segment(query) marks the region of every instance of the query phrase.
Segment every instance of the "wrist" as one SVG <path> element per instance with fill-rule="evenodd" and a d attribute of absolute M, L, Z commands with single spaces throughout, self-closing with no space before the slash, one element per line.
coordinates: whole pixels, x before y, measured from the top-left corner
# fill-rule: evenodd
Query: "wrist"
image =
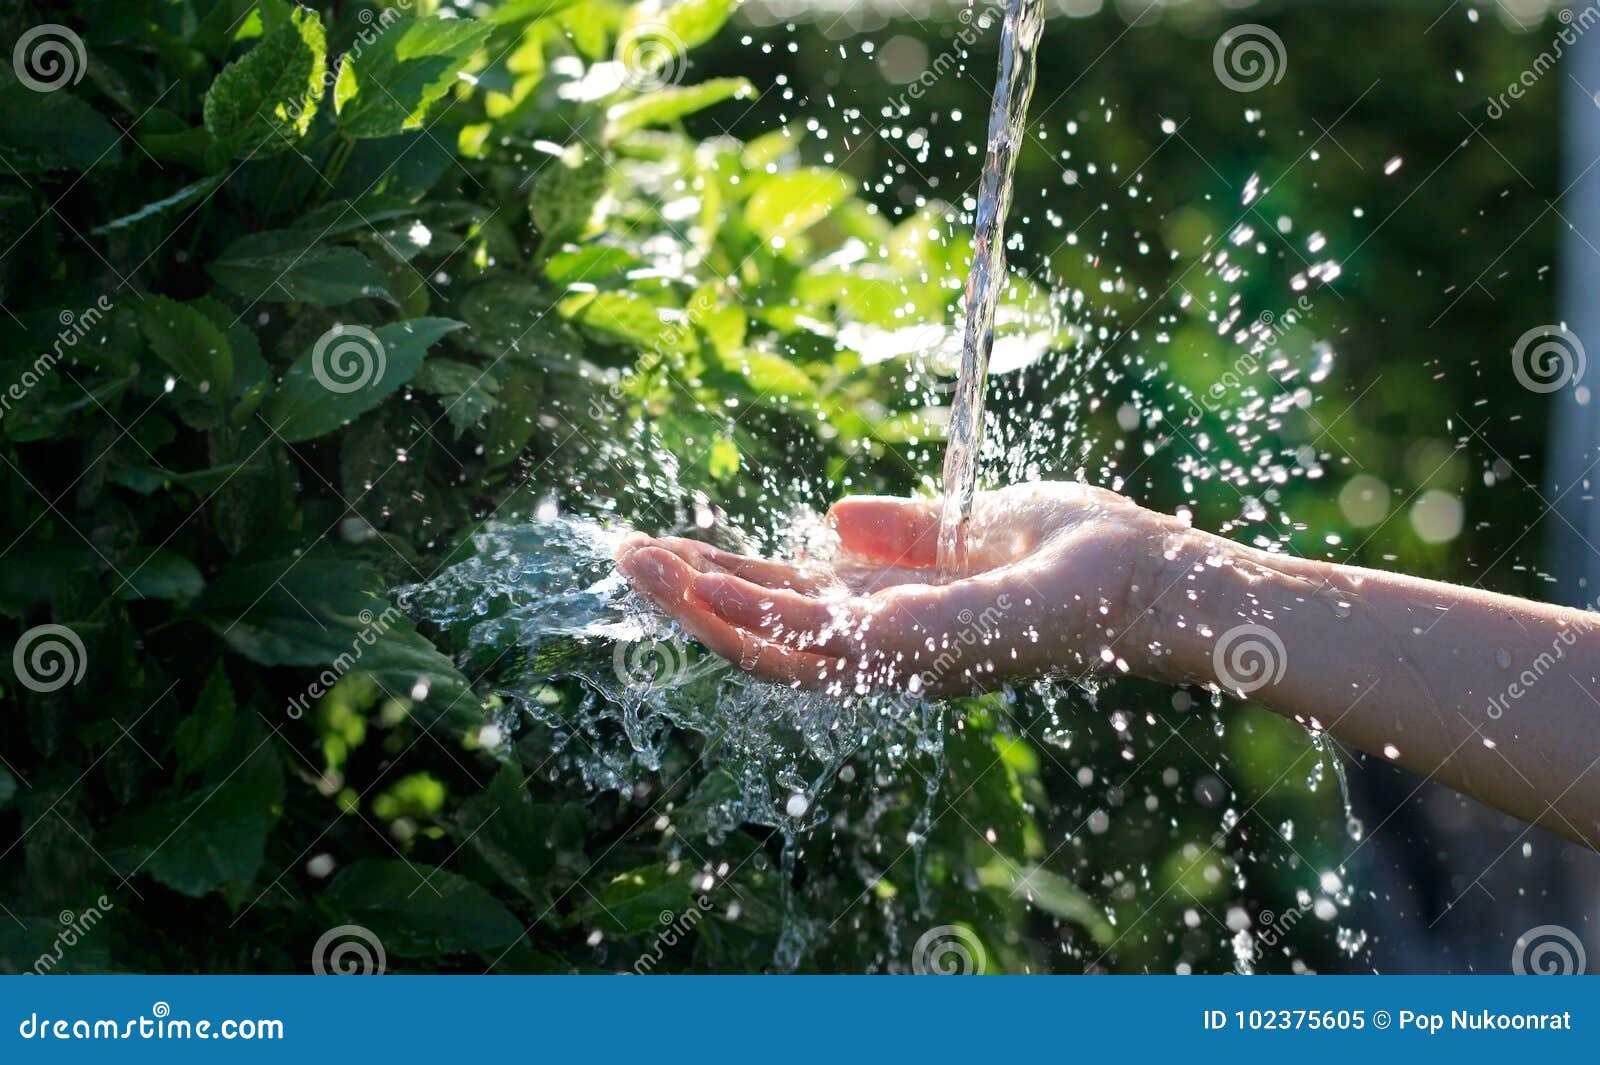
<path fill-rule="evenodd" d="M 1220 640 L 1260 609 L 1260 596 L 1268 591 L 1259 577 L 1272 571 L 1257 562 L 1258 552 L 1224 538 L 1173 522 L 1152 536 L 1133 565 L 1129 596 L 1132 615 L 1123 644 L 1136 651 L 1129 664 L 1142 676 L 1167 683 L 1233 687 L 1220 677 L 1216 660 Z M 1254 609 L 1246 609 L 1245 599 L 1255 600 Z"/>

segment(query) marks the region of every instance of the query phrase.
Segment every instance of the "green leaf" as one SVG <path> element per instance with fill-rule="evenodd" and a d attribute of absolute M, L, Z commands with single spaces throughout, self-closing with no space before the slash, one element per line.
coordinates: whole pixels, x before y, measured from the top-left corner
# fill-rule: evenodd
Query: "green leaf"
<path fill-rule="evenodd" d="M 644 262 L 630 250 L 606 244 L 593 244 L 558 252 L 548 257 L 544 265 L 544 275 L 553 284 L 564 286 L 580 283 L 592 284 L 605 280 L 616 280 L 630 271 L 644 267 Z"/>
<path fill-rule="evenodd" d="M 90 105 L 65 90 L 37 94 L 16 81 L 0 85 L 0 156 L 7 162 L 0 172 L 32 173 L 59 170 L 83 171 L 116 164 L 121 160 L 120 133 Z"/>
<path fill-rule="evenodd" d="M 749 228 L 768 241 L 795 235 L 809 228 L 850 196 L 855 184 L 845 175 L 820 168 L 808 168 L 789 173 L 774 175 L 762 182 L 745 205 L 744 220 Z"/>
<path fill-rule="evenodd" d="M 521 939 L 525 931 L 519 921 L 483 887 L 459 875 L 436 867 L 406 862 L 367 859 L 343 868 L 320 898 L 342 920 L 362 926 L 377 936 L 388 953 L 403 956 L 428 956 L 503 948 Z"/>
<path fill-rule="evenodd" d="M 543 387 L 551 380 L 542 370 L 522 364 L 513 364 L 507 372 L 499 404 L 491 414 L 483 436 L 484 455 L 491 469 L 498 469 L 512 462 L 531 438 L 545 409 L 542 404 Z"/>
<path fill-rule="evenodd" d="M 583 350 L 583 339 L 555 314 L 549 296 L 534 285 L 522 280 L 498 279 L 475 286 L 461 299 L 460 312 L 470 328 L 461 341 L 475 352 L 494 360 L 507 356 L 517 356 L 551 369 L 573 371 L 578 368 Z"/>
<path fill-rule="evenodd" d="M 381 595 L 386 584 L 372 568 L 344 557 L 313 553 L 298 557 L 235 563 L 217 575 L 194 605 L 195 614 L 235 651 L 262 665 L 321 667 L 315 688 L 324 691 L 346 674 L 358 673 L 373 677 L 388 694 L 427 703 L 421 721 L 430 727 L 448 716 L 450 725 L 475 722 L 480 703 L 453 662 L 416 631 L 412 620 Z M 320 693 L 310 689 L 290 704 L 291 715 Z"/>
<path fill-rule="evenodd" d="M 735 475 L 739 471 L 741 459 L 737 444 L 728 436 L 717 436 L 707 458 L 707 468 L 710 475 L 719 480 L 725 480 Z"/>
<path fill-rule="evenodd" d="M 251 234 L 231 244 L 209 268 L 213 277 L 228 288 L 252 301 L 305 302 L 330 307 L 364 297 L 387 297 L 388 291 L 386 274 L 354 248 L 319 243 L 317 233 L 297 230 L 279 230 Z"/>
<path fill-rule="evenodd" d="M 563 311 L 587 328 L 633 345 L 641 350 L 681 353 L 692 351 L 696 345 L 694 328 L 682 319 L 682 312 L 668 312 L 643 296 L 630 291 L 616 290 L 583 295 L 563 304 Z"/>
<path fill-rule="evenodd" d="M 398 20 L 386 27 L 365 48 L 345 54 L 334 89 L 334 104 L 343 133 L 356 138 L 384 137 L 420 127 L 430 105 L 454 85 L 466 63 L 492 30 L 490 23 L 471 20 L 430 17 Z"/>
<path fill-rule="evenodd" d="M 164 801 L 116 826 L 113 834 L 129 841 L 116 849 L 114 861 L 131 876 L 134 871 L 144 872 L 181 894 L 198 898 L 226 883 L 250 883 L 264 860 L 267 837 L 278 815 L 283 796 L 282 769 L 272 745 L 254 729 L 237 737 L 232 750 L 213 768 L 219 779 L 172 800 Z"/>
<path fill-rule="evenodd" d="M 213 669 L 200 694 L 195 710 L 179 722 L 174 739 L 180 776 L 198 773 L 216 764 L 229 749 L 234 739 L 236 706 L 232 686 L 220 660 Z"/>
<path fill-rule="evenodd" d="M 267 403 L 263 416 L 286 441 L 296 443 L 331 432 L 379 404 L 414 376 L 429 349 L 443 336 L 463 327 L 464 323 L 442 318 L 421 318 L 382 326 L 373 331 L 360 326 L 335 326 L 289 368 L 276 394 Z"/>
<path fill-rule="evenodd" d="M 197 308 L 162 297 L 150 297 L 139 306 L 139 318 L 142 331 L 155 354 L 175 372 L 181 381 L 195 389 L 211 404 L 219 404 L 230 395 L 233 381 L 233 363 L 231 346 L 223 332 Z"/>
<path fill-rule="evenodd" d="M 558 12 L 573 5 L 579 0 L 505 0 L 494 8 L 488 16 L 493 22 L 506 23 L 539 19 Z"/>
<path fill-rule="evenodd" d="M 604 157 L 595 151 L 584 150 L 576 163 L 564 157 L 551 158 L 539 172 L 530 195 L 530 213 L 536 229 L 543 236 L 542 247 L 548 255 L 566 242 L 583 236 L 592 225 L 596 205 L 605 192 L 609 181 L 609 167 Z"/>
<path fill-rule="evenodd" d="M 1033 905 L 1062 920 L 1070 921 L 1085 929 L 1096 943 L 1108 948 L 1116 939 L 1116 932 L 1103 911 L 1067 879 L 1037 865 L 1029 865 L 1020 869 L 1008 861 L 996 861 L 979 868 L 977 872 L 979 883 L 986 887 L 1002 891 L 1009 897 L 1022 896 Z"/>
<path fill-rule="evenodd" d="M 118 591 L 119 597 L 125 599 L 152 599 L 185 600 L 200 594 L 204 586 L 204 579 L 197 567 L 183 556 L 166 549 L 156 549 L 130 577 L 128 583 Z"/>
<path fill-rule="evenodd" d="M 533 803 L 528 793 L 522 770 L 512 765 L 503 766 L 487 789 L 463 803 L 453 829 L 456 836 L 468 842 L 506 884 L 537 905 L 546 906 L 571 882 L 571 876 L 557 876 L 564 870 L 580 871 L 586 866 L 582 846 L 586 824 L 583 808 L 577 804 L 562 805 Z"/>
<path fill-rule="evenodd" d="M 233 157 L 272 154 L 294 148 L 294 142 L 305 134 L 316 114 L 326 75 L 326 40 L 319 16 L 313 10 L 295 5 L 286 24 L 267 34 L 254 48 L 222 70 L 205 96 L 203 113 L 204 125 L 224 151 Z"/>
<path fill-rule="evenodd" d="M 664 88 L 608 108 L 604 137 L 610 141 L 644 128 L 668 124 L 728 99 L 743 99 L 754 95 L 754 88 L 747 79 L 739 77 L 713 79 L 691 86 L 677 86 Z"/>
<path fill-rule="evenodd" d="M 620 40 L 635 39 L 658 41 L 672 44 L 672 50 L 660 48 L 642 48 L 632 57 L 633 62 L 648 62 L 657 67 L 673 62 L 682 62 L 681 49 L 693 48 L 710 40 L 726 23 L 737 6 L 737 0 L 678 0 L 670 3 L 639 3 L 630 7 L 619 36 Z"/>
<path fill-rule="evenodd" d="M 223 182 L 222 175 L 204 178 L 184 186 L 168 196 L 146 204 L 135 211 L 124 215 L 91 230 L 92 235 L 102 235 L 131 227 L 142 221 L 188 205 L 208 195 Z"/>
<path fill-rule="evenodd" d="M 818 394 L 816 383 L 795 364 L 780 355 L 752 350 L 746 350 L 722 360 L 725 370 L 744 376 L 750 389 L 761 396 L 793 402 L 815 400 Z"/>
<path fill-rule="evenodd" d="M 427 360 L 418 372 L 415 382 L 416 386 L 438 396 L 445 404 L 445 413 L 458 437 L 477 423 L 498 405 L 499 380 L 489 370 L 453 360 L 437 358 Z"/>
<path fill-rule="evenodd" d="M 691 905 L 695 894 L 691 877 L 694 871 L 685 865 L 670 873 L 668 863 L 659 863 L 622 873 L 599 890 L 583 896 L 583 901 L 573 915 L 573 922 L 619 934 L 638 933 L 659 927 L 663 914 L 680 914 Z"/>

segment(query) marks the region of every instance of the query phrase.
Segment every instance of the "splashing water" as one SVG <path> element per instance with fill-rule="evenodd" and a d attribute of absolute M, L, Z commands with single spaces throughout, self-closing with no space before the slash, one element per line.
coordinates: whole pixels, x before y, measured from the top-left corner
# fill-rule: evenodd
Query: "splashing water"
<path fill-rule="evenodd" d="M 631 592 L 612 564 L 623 511 L 653 533 L 686 527 L 735 551 L 826 561 L 830 545 L 810 504 L 835 494 L 841 482 L 812 480 L 804 463 L 750 485 L 760 517 L 747 531 L 700 495 L 685 515 L 678 451 L 648 424 L 617 421 L 596 432 L 599 461 L 573 480 L 571 494 L 607 523 L 541 506 L 539 519 L 488 525 L 449 569 L 401 594 L 406 607 L 440 633 L 501 706 L 492 734 L 550 782 L 618 795 L 642 807 L 667 798 L 663 847 L 674 862 L 752 825 L 768 831 L 778 896 L 774 968 L 792 970 L 825 942 L 842 915 L 816 912 L 824 891 L 870 899 L 839 931 L 873 939 L 889 967 L 932 921 L 926 841 L 935 829 L 947 766 L 970 782 L 982 768 L 964 745 L 963 716 L 932 700 L 882 693 L 801 692 L 764 684 L 690 644 L 679 629 Z M 917 218 L 922 235 L 939 228 L 953 252 L 970 224 L 973 249 L 964 291 L 960 362 L 945 452 L 939 560 L 941 579 L 960 572 L 980 460 L 1002 481 L 1089 475 L 1113 488 L 1175 439 L 1168 464 L 1192 500 L 1203 481 L 1240 496 L 1239 517 L 1221 528 L 1273 532 L 1291 524 L 1274 502 L 1287 478 L 1322 476 L 1310 448 L 1273 450 L 1272 432 L 1331 371 L 1332 351 L 1320 343 L 1298 360 L 1283 340 L 1292 326 L 1245 305 L 1244 284 L 1269 248 L 1245 220 L 1271 189 L 1252 175 L 1243 191 L 1241 219 L 1188 264 L 1174 305 L 1126 279 L 1106 227 L 1080 264 L 1043 260 L 1027 279 L 1007 267 L 1006 232 L 1042 22 L 1039 0 L 1010 0 L 977 198 L 958 212 L 933 206 Z M 1158 764 L 1138 777 L 1169 727 L 1154 715 L 1099 706 L 1107 689 L 1042 682 L 996 699 L 983 713 L 1018 711 L 1004 729 L 1035 733 L 1042 757 L 1067 770 L 1085 794 L 1039 804 L 1062 821 L 1046 850 L 1101 897 L 1154 908 L 1174 871 L 1131 866 L 1091 879 L 1093 837 L 1116 829 L 1161 847 L 1178 839 L 1177 816 L 1225 806 L 1230 789 L 1219 761 L 1198 772 Z M 1177 872 L 1244 889 L 1247 866 L 1305 876 L 1308 826 L 1270 833 L 1228 807 L 1220 839 L 1240 841 L 1226 861 L 1198 842 L 1183 842 Z M 958 883 L 962 890 L 1003 888 L 1082 928 L 1115 920 L 1114 906 L 1074 901 L 1072 882 L 1037 866 L 974 863 Z M 1231 368 L 1226 396 L 1195 396 L 1174 382 L 1164 363 L 1172 335 L 1201 316 Z M 1330 259 L 1290 279 L 1298 309 L 1312 281 L 1327 283 L 1339 273 Z M 882 891 L 896 860 L 908 852 L 916 866 L 911 890 Z M 1149 204 L 1134 173 L 1124 178 L 1111 167 L 1130 214 Z M 1232 932 L 1220 940 L 1247 969 L 1261 945 Z M 607 467 L 624 472 L 615 499 L 590 502 Z M 1305 912 L 1335 912 L 1336 901 L 1305 894 Z M 1172 698 L 1177 715 L 1202 711 L 1181 691 Z M 1119 761 L 1128 775 L 1111 777 L 1103 765 Z M 678 787 L 694 770 L 698 780 L 687 796 Z M 985 394 L 996 408 L 985 435 Z M 979 858 L 999 853 L 985 835 Z M 1152 740 L 1139 751 L 1141 721 Z M 1061 246 L 1077 248 L 1075 228 Z M 1048 208 L 1045 223 L 1065 228 Z M 1149 252 L 1135 231 L 1136 255 Z"/>
<path fill-rule="evenodd" d="M 663 765 L 675 729 L 700 738 L 700 768 L 712 767 L 684 804 L 676 829 L 715 842 L 744 825 L 772 829 L 782 835 L 780 893 L 783 925 L 773 965 L 784 972 L 797 967 L 815 930 L 791 884 L 803 836 L 831 819 L 825 798 L 838 786 L 860 778 L 881 789 L 906 781 L 923 787 L 925 803 L 911 815 L 904 845 L 920 852 L 943 773 L 945 711 L 939 704 L 887 693 L 841 698 L 758 683 L 717 657 L 695 654 L 675 627 L 631 593 L 613 563 L 613 552 L 626 531 L 583 518 L 554 517 L 518 524 L 491 524 L 473 538 L 471 555 L 424 583 L 398 590 L 401 606 L 440 627 L 451 645 L 463 648 L 467 671 L 492 677 L 490 694 L 506 701 L 502 718 L 491 727 L 504 744 L 534 729 L 548 779 L 578 778 L 593 791 L 616 791 L 626 799 L 645 799 L 652 788 L 669 789 L 689 772 Z M 880 826 L 894 811 L 888 800 L 872 799 L 838 835 L 851 865 L 870 881 L 881 849 Z M 918 896 L 926 894 L 919 867 Z"/>
<path fill-rule="evenodd" d="M 973 258 L 965 289 L 965 319 L 961 360 L 951 416 L 943 472 L 944 494 L 938 544 L 938 571 L 942 583 L 966 573 L 967 530 L 978 481 L 978 459 L 983 427 L 986 380 L 994 338 L 995 317 L 1006 275 L 1005 223 L 1011 203 L 1016 155 L 1024 140 L 1027 109 L 1033 91 L 1038 46 L 1043 26 L 1042 0 L 1008 0 L 1002 28 L 999 70 L 990 114 L 986 150 L 975 221 Z"/>

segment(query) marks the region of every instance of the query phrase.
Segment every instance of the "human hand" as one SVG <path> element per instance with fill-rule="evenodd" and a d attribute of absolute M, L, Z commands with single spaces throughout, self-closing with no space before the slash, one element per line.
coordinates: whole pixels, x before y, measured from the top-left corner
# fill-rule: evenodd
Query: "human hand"
<path fill-rule="evenodd" d="M 946 585 L 936 583 L 939 500 L 849 497 L 831 508 L 827 522 L 839 539 L 839 556 L 830 564 L 798 564 L 736 555 L 693 540 L 632 535 L 618 547 L 619 567 L 639 590 L 714 651 L 764 679 L 844 695 L 885 688 L 947 696 L 1043 673 L 1111 665 L 1132 672 L 1156 672 L 1146 618 L 1186 527 L 1109 491 L 1071 482 L 1044 482 L 979 494 L 974 507 L 967 571 Z"/>

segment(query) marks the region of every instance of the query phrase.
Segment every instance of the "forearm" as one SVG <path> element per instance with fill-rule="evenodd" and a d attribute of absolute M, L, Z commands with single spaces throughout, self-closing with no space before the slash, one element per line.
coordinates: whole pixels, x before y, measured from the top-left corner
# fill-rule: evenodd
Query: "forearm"
<path fill-rule="evenodd" d="M 1167 653 L 1154 663 L 1151 672 L 1243 693 L 1275 711 L 1568 838 L 1600 850 L 1600 627 L 1592 614 L 1400 575 L 1268 554 L 1193 532 L 1171 542 L 1162 587 L 1148 591 L 1152 630 L 1167 634 Z"/>

